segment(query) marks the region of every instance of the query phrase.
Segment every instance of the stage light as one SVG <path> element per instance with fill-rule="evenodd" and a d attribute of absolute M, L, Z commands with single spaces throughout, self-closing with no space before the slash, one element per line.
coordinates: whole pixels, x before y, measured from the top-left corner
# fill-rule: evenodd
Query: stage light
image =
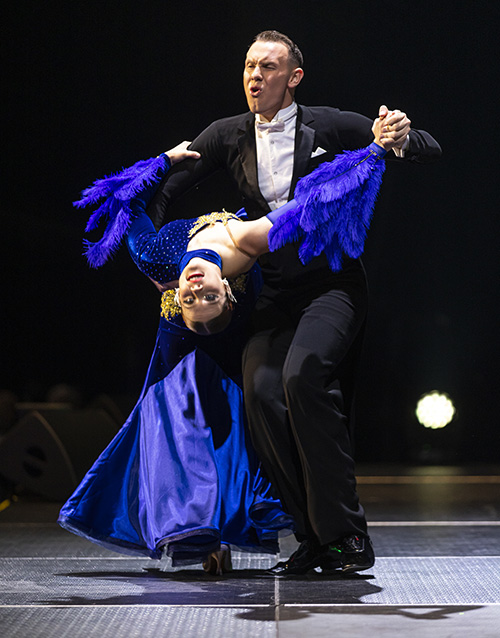
<path fill-rule="evenodd" d="M 437 391 L 433 391 L 422 396 L 417 403 L 416 414 L 418 420 L 424 427 L 432 429 L 439 429 L 444 427 L 451 422 L 456 412 L 453 403 L 448 395 Z"/>

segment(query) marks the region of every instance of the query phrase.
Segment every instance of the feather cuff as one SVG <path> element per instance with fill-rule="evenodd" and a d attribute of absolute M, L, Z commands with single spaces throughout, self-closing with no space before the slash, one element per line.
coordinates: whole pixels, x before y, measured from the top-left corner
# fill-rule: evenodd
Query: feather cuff
<path fill-rule="evenodd" d="M 272 252 L 288 243 L 300 240 L 299 255 L 302 263 L 306 264 L 321 253 L 325 253 L 330 267 L 334 272 L 342 269 L 342 254 L 355 258 L 362 254 L 367 232 L 385 168 L 385 163 L 379 154 L 368 147 L 354 151 L 347 151 L 339 155 L 331 162 L 326 162 L 298 182 L 294 195 L 297 206 L 287 212 L 277 219 L 269 233 L 269 247 Z"/>
<path fill-rule="evenodd" d="M 163 154 L 158 157 L 142 160 L 116 174 L 111 175 L 95 181 L 93 185 L 83 191 L 81 199 L 73 203 L 74 207 L 81 208 L 97 204 L 104 199 L 100 205 L 91 215 L 86 226 L 86 232 L 94 230 L 103 218 L 108 219 L 102 238 L 96 243 L 84 239 L 84 253 L 91 267 L 96 268 L 100 267 L 116 252 L 128 230 L 131 222 L 135 215 L 133 208 L 133 199 L 139 196 L 143 200 L 148 202 L 152 197 L 159 182 L 170 167 L 170 161 L 167 155 Z"/>

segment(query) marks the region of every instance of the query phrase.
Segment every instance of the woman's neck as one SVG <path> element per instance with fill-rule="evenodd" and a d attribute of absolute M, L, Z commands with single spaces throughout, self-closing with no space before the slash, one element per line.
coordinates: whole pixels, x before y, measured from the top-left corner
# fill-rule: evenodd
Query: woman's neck
<path fill-rule="evenodd" d="M 255 261 L 239 252 L 231 240 L 227 232 L 222 223 L 216 223 L 197 232 L 187 245 L 187 251 L 203 248 L 207 248 L 215 251 L 221 256 L 223 265 L 222 270 L 223 277 L 234 277 L 249 270 Z"/>

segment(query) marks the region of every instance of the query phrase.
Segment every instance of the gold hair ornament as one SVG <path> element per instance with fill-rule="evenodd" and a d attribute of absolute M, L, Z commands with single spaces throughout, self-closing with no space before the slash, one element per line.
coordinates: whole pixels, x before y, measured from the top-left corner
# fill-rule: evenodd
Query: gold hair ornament
<path fill-rule="evenodd" d="M 181 308 L 178 302 L 178 289 L 174 290 L 170 289 L 165 291 L 162 295 L 161 300 L 161 316 L 165 318 L 166 320 L 170 320 L 176 316 L 181 314 Z"/>

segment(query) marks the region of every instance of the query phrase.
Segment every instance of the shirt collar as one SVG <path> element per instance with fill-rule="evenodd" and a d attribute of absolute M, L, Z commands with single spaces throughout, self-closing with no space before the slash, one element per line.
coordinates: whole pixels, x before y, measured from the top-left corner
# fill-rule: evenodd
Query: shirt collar
<path fill-rule="evenodd" d="M 296 115 L 297 111 L 297 105 L 295 101 L 292 104 L 285 108 L 278 111 L 271 121 L 272 122 L 281 121 L 285 123 L 292 119 Z M 257 122 L 266 122 L 262 119 L 260 114 L 256 114 L 255 118 Z"/>

